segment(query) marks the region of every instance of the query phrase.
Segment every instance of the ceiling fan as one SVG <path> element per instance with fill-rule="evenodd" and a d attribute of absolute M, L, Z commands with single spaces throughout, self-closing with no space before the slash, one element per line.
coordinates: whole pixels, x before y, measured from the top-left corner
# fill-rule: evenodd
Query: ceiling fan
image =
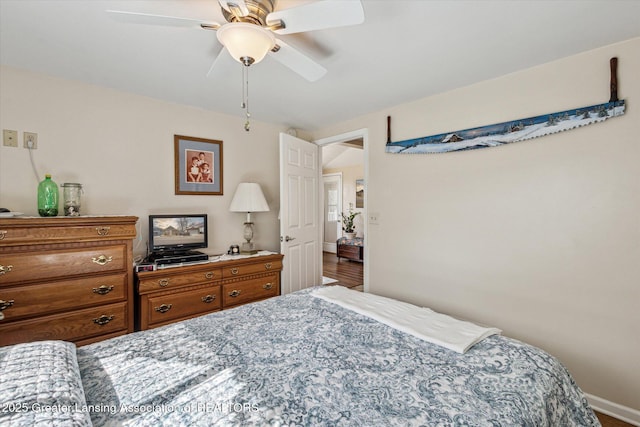
<path fill-rule="evenodd" d="M 328 70 L 305 54 L 279 39 L 274 35 L 284 35 L 359 24 L 364 22 L 364 11 L 360 0 L 327 0 L 317 1 L 282 10 L 276 10 L 277 0 L 218 0 L 224 18 L 227 22 L 222 24 L 215 22 L 176 17 L 126 11 L 108 10 L 109 14 L 120 21 L 169 26 L 193 27 L 217 31 L 217 37 L 223 48 L 218 55 L 218 59 L 227 50 L 234 59 L 247 67 L 262 60 L 267 54 L 311 82 L 316 81 L 325 75 Z M 217 57 L 208 73 L 212 72 L 217 61 Z"/>

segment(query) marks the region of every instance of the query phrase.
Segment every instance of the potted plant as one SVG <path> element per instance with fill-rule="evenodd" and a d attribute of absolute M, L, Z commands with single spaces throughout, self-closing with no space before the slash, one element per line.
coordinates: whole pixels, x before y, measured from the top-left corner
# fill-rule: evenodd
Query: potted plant
<path fill-rule="evenodd" d="M 355 231 L 354 220 L 356 216 L 360 214 L 360 212 L 354 212 L 350 209 L 348 215 L 343 212 L 341 213 L 342 219 L 342 228 L 345 234 L 348 239 L 353 239 L 355 236 Z"/>

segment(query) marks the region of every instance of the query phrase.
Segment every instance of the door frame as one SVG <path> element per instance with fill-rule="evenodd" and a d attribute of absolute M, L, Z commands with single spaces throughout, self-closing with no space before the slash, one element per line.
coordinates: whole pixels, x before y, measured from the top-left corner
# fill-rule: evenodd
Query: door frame
<path fill-rule="evenodd" d="M 335 238 L 330 242 L 324 241 L 325 234 L 324 225 L 326 222 L 326 216 L 324 194 L 324 186 L 326 178 L 336 178 L 339 184 L 338 189 L 339 193 L 338 198 L 338 211 L 341 212 L 342 210 L 342 184 L 343 186 L 342 177 L 342 172 L 334 173 L 322 174 L 323 190 L 323 197 L 322 202 L 323 206 L 322 237 L 323 235 L 322 244 L 322 248 L 323 252 L 328 252 L 337 253 L 337 241 L 341 234 L 341 228 L 338 224 L 337 232 Z M 337 223 L 342 224 L 339 217 Z"/>
<path fill-rule="evenodd" d="M 368 210 L 368 199 L 369 171 L 369 145 L 368 136 L 369 136 L 368 127 L 316 140 L 312 141 L 320 147 L 319 154 L 319 166 L 321 169 L 322 163 L 322 147 L 329 144 L 347 142 L 356 139 L 362 138 L 363 142 L 364 166 L 364 183 L 365 187 L 364 198 L 364 208 L 363 213 L 364 219 L 364 236 L 365 236 L 363 249 L 364 253 L 363 277 L 364 283 L 364 292 L 369 292 L 369 256 L 370 252 L 368 248 L 369 223 L 367 214 Z M 321 198 L 319 205 L 323 216 L 324 206 L 324 184 L 321 179 L 320 185 L 323 186 L 317 190 Z M 320 267 L 322 263 L 320 259 Z M 322 226 L 325 224 L 322 221 Z"/>

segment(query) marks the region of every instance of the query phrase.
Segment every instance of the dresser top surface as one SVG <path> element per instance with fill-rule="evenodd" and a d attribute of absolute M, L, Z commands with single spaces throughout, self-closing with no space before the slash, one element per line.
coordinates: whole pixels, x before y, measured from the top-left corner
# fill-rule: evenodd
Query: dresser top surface
<path fill-rule="evenodd" d="M 136 223 L 139 217 L 133 216 L 122 215 L 120 216 L 106 215 L 104 216 L 67 216 L 45 217 L 38 217 L 22 216 L 16 217 L 0 218 L 0 227 L 30 227 L 63 226 L 73 226 L 92 225 L 97 223 L 108 224 Z"/>

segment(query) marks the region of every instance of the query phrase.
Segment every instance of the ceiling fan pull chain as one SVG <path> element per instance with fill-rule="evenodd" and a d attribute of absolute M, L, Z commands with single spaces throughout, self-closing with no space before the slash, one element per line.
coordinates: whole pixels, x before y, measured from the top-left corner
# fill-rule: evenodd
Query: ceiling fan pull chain
<path fill-rule="evenodd" d="M 241 108 L 244 109 L 246 108 L 245 97 L 245 68 L 247 68 L 243 65 L 241 65 L 242 69 L 241 77 L 242 83 L 241 81 L 242 95 Z"/>
<path fill-rule="evenodd" d="M 244 101 L 243 103 L 245 107 L 246 117 L 246 121 L 244 125 L 244 127 L 245 131 L 249 132 L 250 130 L 250 123 L 249 118 L 250 120 L 249 101 L 249 66 L 244 66 L 244 71 L 246 74 L 246 83 L 242 86 L 245 88 Z"/>

